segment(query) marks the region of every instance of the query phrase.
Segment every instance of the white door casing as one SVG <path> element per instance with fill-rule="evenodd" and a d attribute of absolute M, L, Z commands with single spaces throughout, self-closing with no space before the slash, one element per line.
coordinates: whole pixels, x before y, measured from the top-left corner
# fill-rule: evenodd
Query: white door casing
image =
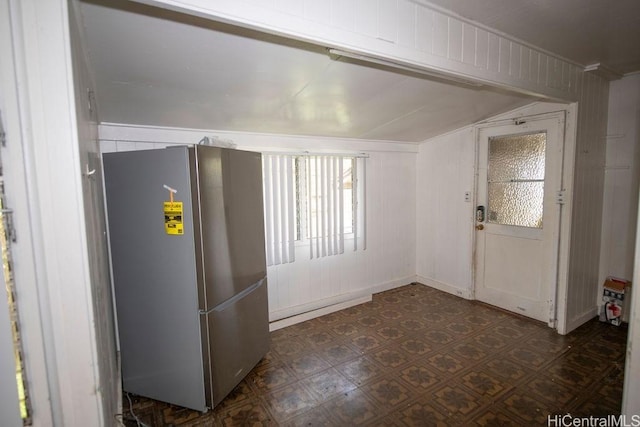
<path fill-rule="evenodd" d="M 3 356 L 0 360 L 0 414 L 4 425 L 11 426 L 21 426 L 22 422 L 19 409 L 20 407 L 16 377 L 16 370 L 15 359 L 11 357 L 14 353 L 14 348 L 11 331 L 11 323 L 9 313 L 8 300 L 5 291 L 5 281 L 4 274 L 0 273 L 0 352 Z M 0 254 L 4 251 L 0 248 Z"/>
<path fill-rule="evenodd" d="M 564 136 L 564 113 L 521 118 L 509 123 L 502 122 L 481 127 L 477 131 L 476 204 L 485 208 L 485 218 L 481 221 L 476 217 L 475 255 L 474 259 L 476 299 L 549 324 L 555 328 L 559 238 L 561 205 L 558 199 L 562 184 L 563 146 Z M 533 179 L 507 178 L 510 173 L 521 168 L 511 168 L 508 160 L 500 161 L 497 153 L 492 156 L 493 168 L 489 168 L 489 149 L 490 141 L 503 146 L 514 141 L 522 141 L 521 135 L 531 135 L 544 143 L 544 183 L 540 189 L 540 181 Z M 498 205 L 500 199 L 504 201 L 508 211 L 518 218 L 518 207 L 511 208 L 512 194 L 519 191 L 516 187 L 529 186 L 543 198 L 541 225 L 534 217 L 513 220 L 496 212 L 489 199 L 489 186 L 493 186 L 493 204 Z M 534 197 L 524 197 L 526 204 L 519 210 L 526 216 L 535 211 Z M 508 225 L 521 222 L 534 221 L 527 225 Z M 496 176 L 506 177 L 504 182 L 495 181 Z M 492 184 L 488 183 L 489 178 L 493 179 Z"/>

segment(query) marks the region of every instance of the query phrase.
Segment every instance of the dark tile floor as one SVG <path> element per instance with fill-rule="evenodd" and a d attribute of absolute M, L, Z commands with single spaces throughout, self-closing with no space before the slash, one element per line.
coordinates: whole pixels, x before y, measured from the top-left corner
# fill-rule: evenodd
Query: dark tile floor
<path fill-rule="evenodd" d="M 548 414 L 571 414 L 575 416 L 600 416 L 620 413 L 627 328 L 603 324 L 594 319 L 567 336 L 560 336 L 545 325 L 475 302 L 464 300 L 419 284 L 415 284 L 374 295 L 373 301 L 273 332 L 271 350 L 265 358 L 216 409 L 205 414 L 131 395 L 133 413 L 148 426 L 321 426 L 369 425 L 376 426 L 481 425 L 547 425 Z M 129 401 L 124 397 L 124 421 L 127 426 L 137 426 L 129 412 Z"/>

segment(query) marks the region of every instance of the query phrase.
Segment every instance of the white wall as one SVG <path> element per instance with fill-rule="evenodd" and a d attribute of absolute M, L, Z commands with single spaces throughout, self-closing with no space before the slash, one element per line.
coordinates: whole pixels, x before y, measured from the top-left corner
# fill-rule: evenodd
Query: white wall
<path fill-rule="evenodd" d="M 82 198 L 84 207 L 90 280 L 90 291 L 95 319 L 93 325 L 95 330 L 97 367 L 100 373 L 95 394 L 101 399 L 103 422 L 106 425 L 112 422 L 114 414 L 121 412 L 120 373 L 117 365 L 115 328 L 109 269 L 109 257 L 107 247 L 100 151 L 98 139 L 98 113 L 94 100 L 95 86 L 88 64 L 87 56 L 82 43 L 82 22 L 78 20 L 80 12 L 76 1 L 70 4 L 70 34 L 72 53 L 80 168 L 83 172 L 82 177 Z"/>
<path fill-rule="evenodd" d="M 537 103 L 493 118 L 489 121 L 563 110 L 567 111 L 563 184 L 570 197 L 562 209 L 563 236 L 560 247 L 558 294 L 558 331 L 566 334 L 597 314 L 595 295 L 598 291 L 597 267 L 599 252 L 601 201 L 601 184 L 603 180 L 604 145 L 603 140 L 604 128 L 602 118 L 603 98 L 606 93 L 606 83 L 596 77 L 588 76 L 589 83 L 584 90 L 585 102 L 577 106 L 583 120 L 576 122 L 575 108 L 558 104 Z M 417 170 L 417 259 L 416 263 L 418 280 L 448 292 L 468 298 L 473 298 L 472 262 L 474 205 L 464 202 L 464 193 L 469 190 L 473 196 L 474 184 L 475 145 L 473 125 L 429 140 L 420 145 Z"/>
<path fill-rule="evenodd" d="M 413 281 L 415 274 L 415 193 L 416 171 L 415 153 L 372 152 L 367 160 L 367 248 L 363 251 L 352 252 L 347 248 L 343 255 L 310 260 L 308 246 L 297 247 L 295 262 L 268 268 L 270 292 L 270 316 L 272 320 L 281 319 L 327 305 L 361 297 Z"/>
<path fill-rule="evenodd" d="M 474 124 L 452 132 L 430 139 L 420 144 L 417 167 L 417 241 L 416 262 L 418 281 L 450 293 L 469 299 L 473 299 L 473 275 L 474 216 L 476 144 Z M 536 103 L 487 119 L 489 122 L 565 110 L 568 106 L 552 103 Z M 470 192 L 471 201 L 465 201 L 465 192 Z"/>
<path fill-rule="evenodd" d="M 631 280 L 633 272 L 634 251 L 638 202 L 638 185 L 640 177 L 640 73 L 610 82 L 606 147 L 602 240 L 599 281 L 601 285 L 607 276 L 614 276 Z M 602 298 L 596 298 L 600 304 Z"/>
<path fill-rule="evenodd" d="M 270 319 L 274 321 L 368 296 L 375 292 L 410 283 L 415 280 L 416 214 L 415 195 L 417 146 L 413 144 L 327 138 L 300 137 L 196 130 L 108 125 L 101 125 L 100 130 L 102 152 L 155 148 L 173 144 L 195 144 L 206 134 L 232 140 L 241 149 L 251 149 L 259 151 L 286 150 L 300 151 L 365 152 L 370 156 L 366 161 L 366 175 L 367 249 L 351 252 L 347 243 L 345 254 L 310 260 L 308 246 L 296 246 L 296 262 L 268 268 Z"/>
<path fill-rule="evenodd" d="M 597 315 L 598 311 L 596 302 L 599 289 L 599 270 L 603 196 L 608 93 L 609 82 L 596 76 L 585 74 L 578 79 L 578 91 L 579 97 L 572 200 L 573 207 L 571 225 L 571 245 L 569 257 L 569 268 L 567 272 L 568 283 L 566 295 L 560 295 L 559 299 L 565 298 L 567 306 L 566 318 L 560 322 L 566 324 L 566 332 L 569 332 Z"/>
<path fill-rule="evenodd" d="M 637 290 L 632 293 L 631 301 L 626 307 L 630 308 L 628 340 L 626 357 L 622 409 L 621 413 L 630 416 L 640 414 L 640 383 L 638 379 L 640 375 L 640 294 Z M 626 82 L 622 81 L 612 88 L 612 99 L 618 94 L 618 90 L 625 86 L 630 90 L 631 94 L 635 94 L 636 102 L 628 105 L 628 110 L 636 112 L 634 126 L 631 114 L 624 114 L 626 118 L 624 130 L 636 135 L 635 147 L 636 153 L 639 148 L 638 139 L 638 130 L 640 122 L 640 104 L 638 94 L 640 74 L 629 78 Z M 635 249 L 632 282 L 632 286 L 637 287 L 640 282 L 640 233 L 636 233 L 634 248 Z M 636 207 L 636 218 L 635 222 L 636 228 L 640 226 L 640 208 Z M 636 185 L 635 193 L 637 196 L 638 190 Z M 620 100 L 616 104 L 620 105 Z"/>
<path fill-rule="evenodd" d="M 85 218 L 82 169 L 84 162 L 79 147 L 68 18 L 68 1 L 0 0 L 0 42 L 2 47 L 0 103 L 11 143 L 2 152 L 12 160 L 7 167 L 8 196 L 16 210 L 16 225 L 21 237 L 15 246 L 16 278 L 20 288 L 25 352 L 36 425 L 104 425 L 102 399 L 95 392 L 100 386 L 98 339 L 94 327 L 95 309 L 91 286 L 92 276 Z M 607 83 L 587 77 L 577 67 L 491 31 L 442 14 L 409 1 L 379 1 L 380 8 L 371 8 L 367 2 L 333 2 L 336 13 L 327 14 L 321 2 L 270 2 L 268 7 L 258 2 L 159 1 L 155 3 L 279 33 L 405 61 L 429 68 L 447 71 L 568 100 L 579 99 L 581 103 L 576 158 L 576 199 L 579 204 L 574 220 L 569 290 L 566 296 L 574 308 L 569 317 L 574 325 L 586 318 L 594 304 L 598 271 L 604 152 L 600 145 L 604 135 L 602 120 L 606 120 Z M 372 197 L 382 209 L 377 224 L 381 224 L 380 241 L 390 247 L 377 249 L 400 260 L 401 240 L 390 236 L 391 219 L 398 211 L 410 224 L 416 213 L 404 213 L 386 201 L 389 191 L 381 189 L 381 193 Z M 394 160 L 405 165 L 406 151 L 390 162 L 380 153 L 379 181 L 387 178 Z M 406 269 L 401 263 L 399 269 L 381 280 L 404 275 Z M 410 225 L 399 234 L 409 235 Z M 409 248 L 416 238 L 409 236 Z M 477 42 L 472 45 L 464 44 L 464 40 Z"/>
<path fill-rule="evenodd" d="M 0 42 L 2 46 L 0 106 L 3 116 L 7 118 L 7 136 L 11 149 L 3 147 L 3 159 L 8 159 L 6 190 L 13 209 L 18 236 L 13 252 L 16 289 L 23 341 L 27 380 L 33 411 L 33 425 L 101 425 L 112 421 L 113 414 L 104 414 L 103 409 L 92 291 L 84 207 L 83 203 L 81 161 L 72 59 L 68 1 L 1 0 Z M 115 355 L 105 354 L 104 358 L 110 361 Z"/>
<path fill-rule="evenodd" d="M 291 2 L 228 1 L 212 2 L 205 0 L 146 0 L 146 3 L 303 40 L 421 67 L 483 82 L 496 86 L 568 102 L 578 101 L 578 116 L 575 129 L 576 152 L 571 154 L 574 161 L 571 199 L 563 209 L 571 211 L 571 244 L 560 245 L 568 254 L 568 267 L 560 271 L 560 281 L 567 283 L 558 297 L 558 303 L 567 303 L 567 310 L 559 314 L 559 329 L 566 333 L 597 314 L 595 302 L 598 291 L 601 228 L 604 179 L 604 140 L 607 116 L 608 82 L 595 74 L 587 72 L 581 67 L 491 29 L 449 14 L 425 1 L 401 0 L 352 1 L 348 2 L 332 1 L 329 9 L 323 1 Z M 572 201 L 578 209 L 571 210 Z"/>
<path fill-rule="evenodd" d="M 474 175 L 475 153 L 474 131 L 472 125 L 443 136 L 434 138 L 420 145 L 418 157 L 417 200 L 416 230 L 417 234 L 416 273 L 420 282 L 468 299 L 472 297 L 472 264 Z M 471 201 L 465 202 L 465 191 L 471 194 Z"/>

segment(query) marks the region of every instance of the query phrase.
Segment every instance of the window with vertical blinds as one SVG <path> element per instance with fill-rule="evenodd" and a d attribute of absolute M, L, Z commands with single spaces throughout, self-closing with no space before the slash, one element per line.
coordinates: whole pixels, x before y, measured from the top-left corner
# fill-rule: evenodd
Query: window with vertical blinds
<path fill-rule="evenodd" d="M 263 160 L 267 261 L 267 265 L 276 265 L 295 261 L 296 240 L 309 245 L 309 255 L 311 259 L 345 253 L 345 238 L 353 239 L 353 250 L 366 248 L 364 214 L 365 158 L 344 155 L 311 155 L 265 154 Z"/>
<path fill-rule="evenodd" d="M 264 154 L 263 159 L 263 182 L 266 243 L 266 258 L 268 266 L 292 262 L 295 260 L 295 241 L 297 236 L 296 229 L 297 195 L 296 172 L 296 157 L 287 155 L 274 155 Z"/>

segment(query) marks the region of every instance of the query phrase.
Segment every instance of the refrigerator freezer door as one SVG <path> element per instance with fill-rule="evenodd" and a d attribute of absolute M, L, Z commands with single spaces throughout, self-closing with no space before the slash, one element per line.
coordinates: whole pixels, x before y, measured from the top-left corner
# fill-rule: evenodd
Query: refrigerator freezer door
<path fill-rule="evenodd" d="M 202 349 L 202 337 L 198 312 L 198 276 L 196 256 L 199 239 L 194 239 L 194 226 L 191 198 L 191 184 L 193 180 L 189 166 L 189 153 L 186 147 L 168 149 L 104 154 L 103 158 L 114 285 L 122 364 L 123 389 L 129 392 L 194 409 L 206 410 Z M 177 190 L 173 200 L 182 202 L 184 234 L 168 234 L 165 227 L 164 203 L 171 198 L 165 185 Z"/>
<path fill-rule="evenodd" d="M 265 278 L 247 288 L 244 292 L 212 309 L 206 315 L 209 328 L 209 351 L 211 355 L 211 362 L 213 401 L 214 406 L 221 402 L 228 394 L 250 371 L 268 351 L 270 340 L 268 326 L 267 284 Z"/>
<path fill-rule="evenodd" d="M 266 276 L 266 271 L 261 157 L 259 153 L 205 146 L 195 146 L 198 172 L 198 188 L 199 206 L 202 229 L 203 266 L 205 287 L 200 304 L 201 309 L 208 310 L 229 299 Z"/>

